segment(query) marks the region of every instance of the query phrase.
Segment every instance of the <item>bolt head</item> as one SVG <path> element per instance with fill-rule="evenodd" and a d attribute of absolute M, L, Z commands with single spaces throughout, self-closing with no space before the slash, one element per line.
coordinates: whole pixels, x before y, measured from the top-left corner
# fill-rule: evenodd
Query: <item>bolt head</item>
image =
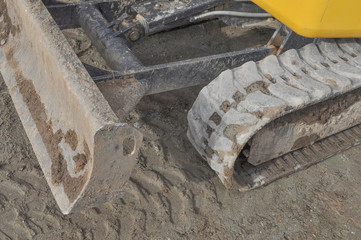
<path fill-rule="evenodd" d="M 132 30 L 129 34 L 129 39 L 134 42 L 140 39 L 141 36 L 139 31 L 137 30 Z"/>
<path fill-rule="evenodd" d="M 168 3 L 164 2 L 159 2 L 155 4 L 154 7 L 154 8 L 158 10 L 165 9 L 169 7 Z"/>

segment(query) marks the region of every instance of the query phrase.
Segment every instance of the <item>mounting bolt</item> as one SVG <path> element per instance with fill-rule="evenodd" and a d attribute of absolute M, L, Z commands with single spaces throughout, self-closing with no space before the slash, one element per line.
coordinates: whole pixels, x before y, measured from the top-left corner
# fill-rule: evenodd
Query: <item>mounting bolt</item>
<path fill-rule="evenodd" d="M 159 2 L 155 4 L 154 7 L 154 8 L 158 10 L 163 9 L 164 9 L 168 8 L 168 4 L 166 3 Z"/>
<path fill-rule="evenodd" d="M 134 42 L 140 39 L 141 35 L 139 31 L 135 29 L 134 29 L 129 33 L 128 37 L 130 41 Z"/>

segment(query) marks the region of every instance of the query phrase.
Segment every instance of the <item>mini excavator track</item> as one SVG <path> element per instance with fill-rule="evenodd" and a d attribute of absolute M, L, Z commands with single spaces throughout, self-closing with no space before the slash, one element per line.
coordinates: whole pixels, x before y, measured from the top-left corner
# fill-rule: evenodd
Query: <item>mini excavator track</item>
<path fill-rule="evenodd" d="M 197 150 L 216 172 L 226 187 L 246 191 L 263 185 L 319 162 L 341 151 L 358 144 L 361 136 L 361 102 L 361 46 L 358 40 L 352 39 L 323 40 L 317 44 L 310 44 L 298 50 L 290 50 L 277 57 L 272 55 L 258 62 L 249 62 L 238 68 L 224 72 L 207 86 L 203 88 L 188 115 L 189 128 L 188 137 Z"/>

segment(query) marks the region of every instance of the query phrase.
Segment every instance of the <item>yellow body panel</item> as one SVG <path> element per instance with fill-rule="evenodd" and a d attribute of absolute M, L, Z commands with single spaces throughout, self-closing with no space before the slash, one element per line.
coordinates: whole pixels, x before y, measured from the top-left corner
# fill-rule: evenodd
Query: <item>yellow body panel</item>
<path fill-rule="evenodd" d="M 320 38 L 331 38 L 361 37 L 361 0 L 251 0 L 270 14 L 297 33 L 305 37 Z"/>

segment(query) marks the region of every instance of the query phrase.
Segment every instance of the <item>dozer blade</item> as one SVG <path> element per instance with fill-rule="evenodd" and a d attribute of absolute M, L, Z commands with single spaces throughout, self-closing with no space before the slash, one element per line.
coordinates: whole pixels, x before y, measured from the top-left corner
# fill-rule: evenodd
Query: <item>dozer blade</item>
<path fill-rule="evenodd" d="M 41 1 L 27 0 L 0 0 L 0 68 L 1 76 L 6 83 L 19 116 L 52 192 L 61 210 L 65 214 L 118 198 L 124 185 L 128 179 L 136 161 L 136 155 L 142 140 L 140 133 L 127 125 L 120 122 L 78 59 Z"/>
<path fill-rule="evenodd" d="M 207 161 L 227 187 L 246 191 L 266 184 L 323 160 L 341 151 L 358 144 L 361 137 L 360 127 L 361 121 L 361 48 L 359 40 L 349 39 L 330 40 L 329 39 L 316 44 L 310 44 L 298 50 L 290 50 L 279 56 L 269 56 L 259 62 L 249 62 L 238 68 L 224 72 L 201 91 L 188 115 L 189 128 L 188 137 L 198 151 Z"/>

